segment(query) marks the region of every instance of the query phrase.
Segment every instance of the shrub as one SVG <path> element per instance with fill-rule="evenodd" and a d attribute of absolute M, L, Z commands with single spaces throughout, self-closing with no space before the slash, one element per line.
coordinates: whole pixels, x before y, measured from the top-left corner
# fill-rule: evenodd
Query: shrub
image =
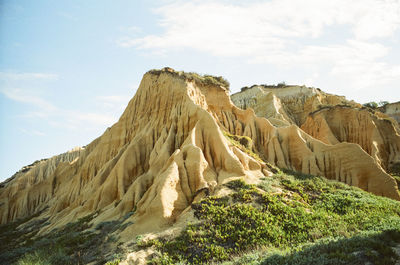
<path fill-rule="evenodd" d="M 162 73 L 168 73 L 172 75 L 174 75 L 179 78 L 182 78 L 188 80 L 193 80 L 193 81 L 203 85 L 213 85 L 222 86 L 229 90 L 230 84 L 226 79 L 221 76 L 203 75 L 194 72 L 190 72 L 176 71 L 171 68 L 167 67 L 164 68 L 160 70 L 158 70 L 154 69 L 147 72 L 149 73 L 159 75 Z"/>
<path fill-rule="evenodd" d="M 121 224 L 124 220 L 105 222 L 98 224 L 94 230 L 89 230 L 90 224 L 97 212 L 95 212 L 63 227 L 54 230 L 47 234 L 35 237 L 36 234 L 43 225 L 45 220 L 38 222 L 35 227 L 31 221 L 30 225 L 19 227 L 19 224 L 25 221 L 17 221 L 0 227 L 0 260 L 5 264 L 79 264 L 86 264 L 94 262 L 104 264 L 106 260 L 103 254 L 111 251 L 112 242 L 118 239 L 112 233 L 123 227 Z M 2 243 L 7 241 L 7 245 Z M 26 230 L 31 228 L 31 231 Z"/>
<path fill-rule="evenodd" d="M 112 261 L 108 261 L 110 262 L 105 263 L 105 265 L 118 265 L 120 263 L 120 259 L 115 259 Z"/>
<path fill-rule="evenodd" d="M 258 154 L 254 153 L 252 147 L 253 147 L 253 143 L 251 138 L 247 136 L 233 135 L 228 132 L 224 131 L 222 131 L 223 134 L 233 145 L 249 155 L 259 162 L 264 162 L 260 157 Z"/>
<path fill-rule="evenodd" d="M 369 102 L 362 105 L 365 107 L 369 107 L 368 108 L 374 109 L 378 108 L 378 103 L 371 101 L 373 102 Z"/>
<path fill-rule="evenodd" d="M 278 88 L 282 87 L 286 87 L 286 85 L 287 87 L 286 82 L 283 81 L 281 82 L 276 85 Z"/>
<path fill-rule="evenodd" d="M 20 259 L 17 263 L 17 265 L 52 265 L 52 263 L 48 260 L 47 255 L 47 253 L 35 251 L 35 252 L 24 255 L 22 259 Z"/>
<path fill-rule="evenodd" d="M 175 262 L 182 261 L 188 263 L 195 264 L 224 261 L 235 255 L 257 248 L 303 249 L 302 245 L 318 242 L 322 239 L 348 237 L 368 233 L 391 230 L 400 232 L 400 203 L 386 198 L 376 196 L 347 185 L 319 177 L 295 173 L 291 174 L 280 172 L 273 176 L 273 185 L 279 186 L 282 192 L 278 194 L 269 193 L 271 181 L 267 178 L 257 186 L 247 184 L 241 180 L 235 180 L 225 185 L 234 191 L 230 195 L 223 197 L 210 196 L 192 205 L 195 216 L 200 221 L 187 226 L 179 236 L 172 240 L 158 239 L 150 243 L 163 254 L 152 262 Z M 352 256 L 347 252 L 341 254 L 340 244 L 332 243 L 335 250 L 326 254 L 325 245 L 335 241 L 330 240 L 323 243 L 317 243 L 317 250 L 322 253 L 321 257 L 315 256 L 307 250 L 296 255 L 274 255 L 263 261 L 255 255 L 251 260 L 252 264 L 258 262 L 265 264 L 306 264 L 336 264 L 335 261 L 341 259 L 345 262 L 351 262 L 362 259 L 366 255 L 370 255 L 372 260 L 388 262 L 389 258 L 396 256 L 388 247 L 380 246 L 375 239 L 371 247 L 365 247 L 366 251 L 361 258 Z M 353 252 L 357 250 L 356 246 L 352 248 Z M 349 242 L 354 245 L 357 240 Z"/>
<path fill-rule="evenodd" d="M 387 105 L 388 104 L 390 103 L 387 101 L 380 101 L 378 104 L 379 107 L 383 107 Z"/>

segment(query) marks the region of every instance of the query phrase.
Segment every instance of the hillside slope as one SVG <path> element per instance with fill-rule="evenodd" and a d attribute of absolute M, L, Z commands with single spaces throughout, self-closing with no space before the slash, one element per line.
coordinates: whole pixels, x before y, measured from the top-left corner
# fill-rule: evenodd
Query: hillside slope
<path fill-rule="evenodd" d="M 0 186 L 0 222 L 20 231 L 30 230 L 29 235 L 40 239 L 57 231 L 58 238 L 51 238 L 63 248 L 69 245 L 68 232 L 74 231 L 74 239 L 84 245 L 92 240 L 103 241 L 103 235 L 108 234 L 101 248 L 106 254 L 122 245 L 128 249 L 135 241 L 136 236 L 148 233 L 162 233 L 171 229 L 181 229 L 186 226 L 186 222 L 194 218 L 192 206 L 208 196 L 220 196 L 226 192 L 226 183 L 239 178 L 249 183 L 259 183 L 260 179 L 271 177 L 277 170 L 274 166 L 341 181 L 378 195 L 398 200 L 400 196 L 395 180 L 387 173 L 379 162 L 355 143 L 322 142 L 297 127 L 307 119 L 306 112 L 315 110 L 316 102 L 344 103 L 333 96 L 306 95 L 298 102 L 292 98 L 293 107 L 288 108 L 278 96 L 266 96 L 275 106 L 268 111 L 275 115 L 275 121 L 283 121 L 276 127 L 267 119 L 257 116 L 252 109 L 243 110 L 233 105 L 226 87 L 227 83 L 221 78 L 174 71 L 169 68 L 150 71 L 144 75 L 136 94 L 116 124 L 106 130 L 104 134 L 65 160 L 61 156 L 33 165 L 28 172 L 21 171 L 16 176 Z M 98 259 L 88 252 L 73 252 L 68 256 L 85 263 Z M 84 234 L 83 240 L 80 236 L 87 228 L 95 229 L 95 233 Z M 11 261 L 20 256 L 16 255 L 8 257 Z M 111 235 L 117 237 L 109 242 Z M 102 261 L 110 257 L 101 256 Z"/>
<path fill-rule="evenodd" d="M 391 118 L 396 117 L 396 104 L 387 104 L 387 114 L 367 108 L 353 101 L 348 101 L 343 97 L 326 93 L 318 89 L 301 86 L 284 86 L 278 87 L 261 85 L 243 89 L 238 93 L 232 95 L 232 101 L 238 106 L 245 108 L 253 108 L 258 115 L 266 118 L 277 126 L 287 126 L 291 124 L 296 124 L 305 132 L 325 143 L 334 145 L 340 143 L 356 143 L 375 160 L 385 171 L 398 173 L 395 169 L 400 167 L 400 132 L 397 122 Z"/>

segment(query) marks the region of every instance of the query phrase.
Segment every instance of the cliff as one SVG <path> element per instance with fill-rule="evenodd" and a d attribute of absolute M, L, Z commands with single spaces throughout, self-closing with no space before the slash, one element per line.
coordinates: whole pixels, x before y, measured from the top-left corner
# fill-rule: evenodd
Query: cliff
<path fill-rule="evenodd" d="M 228 94 L 228 90 L 219 83 L 166 68 L 159 71 L 151 71 L 145 74 L 138 90 L 119 120 L 100 137 L 69 158 L 68 163 L 55 163 L 63 159 L 57 157 L 40 163 L 27 172 L 20 172 L 0 189 L 0 219 L 3 224 L 45 209 L 43 216 L 51 217 L 48 229 L 59 226 L 98 210 L 103 210 L 97 218 L 98 222 L 123 216 L 135 208 L 137 213 L 131 217 L 135 224 L 136 233 L 156 228 L 160 229 L 174 222 L 191 203 L 206 194 L 215 193 L 227 179 L 238 177 L 245 178 L 252 182 L 271 173 L 267 165 L 244 152 L 230 142 L 222 133 L 249 137 L 252 142 L 252 149 L 266 161 L 274 165 L 345 182 L 376 194 L 396 199 L 400 199 L 395 182 L 370 155 L 357 144 L 322 141 L 317 140 L 293 124 L 285 127 L 275 127 L 267 119 L 257 116 L 252 109 L 242 110 L 233 105 Z M 342 103 L 344 99 L 322 94 L 315 90 L 307 90 L 295 88 L 296 93 L 306 93 L 299 99 L 289 93 L 289 88 L 274 96 L 266 96 L 267 100 L 275 102 L 271 112 L 289 124 L 291 120 L 300 123 L 308 112 L 318 107 L 317 102 Z M 296 107 L 285 107 L 289 103 L 279 103 L 278 96 L 282 102 L 292 102 Z"/>
<path fill-rule="evenodd" d="M 393 118 L 396 118 L 396 103 L 387 105 L 381 108 L 382 112 L 366 108 L 359 104 L 345 99 L 345 97 L 328 94 L 318 89 L 301 86 L 286 86 L 274 87 L 261 85 L 243 89 L 238 93 L 232 95 L 232 101 L 242 108 L 253 108 L 258 115 L 266 118 L 276 126 L 287 126 L 291 124 L 297 124 L 303 131 L 327 144 L 350 143 L 356 143 L 375 160 L 385 171 L 392 172 L 394 168 L 398 168 L 400 162 L 399 149 L 399 126 Z"/>
<path fill-rule="evenodd" d="M 386 114 L 394 119 L 399 123 L 400 123 L 400 102 L 393 102 L 395 103 L 390 103 L 383 106 L 384 107 L 379 108 L 380 111 Z"/>
<path fill-rule="evenodd" d="M 320 89 L 303 86 L 279 86 L 279 87 L 260 85 L 255 85 L 247 88 L 242 88 L 242 91 L 234 94 L 231 97 L 234 104 L 242 109 L 253 108 L 258 116 L 270 119 L 272 118 L 276 119 L 277 117 L 271 114 L 271 99 L 274 98 L 278 103 L 274 103 L 274 111 L 283 115 L 284 121 L 300 126 L 306 121 L 307 115 L 325 106 L 346 105 L 356 107 L 361 107 L 361 105 L 352 101 L 348 101 L 345 97 L 329 94 L 322 91 Z"/>
<path fill-rule="evenodd" d="M 391 120 L 384 117 L 370 110 L 339 106 L 335 106 L 322 109 L 309 115 L 306 122 L 300 127 L 306 132 L 312 136 L 326 143 L 335 144 L 342 142 L 348 142 L 355 143 L 362 147 L 372 158 L 386 170 L 390 170 L 393 166 L 400 163 L 400 136 L 397 132 L 395 123 Z"/>
<path fill-rule="evenodd" d="M 195 79 L 169 69 L 146 73 L 136 94 L 117 123 L 110 128 L 100 137 L 88 145 L 72 163 L 62 163 L 39 178 L 33 173 L 40 170 L 38 165 L 29 171 L 13 178 L 0 189 L 0 223 L 6 223 L 35 213 L 45 208 L 44 216 L 50 217 L 51 227 L 59 226 L 98 210 L 104 210 L 97 220 L 116 219 L 137 208 L 137 213 L 134 217 L 137 231 L 149 229 L 153 230 L 173 222 L 186 207 L 197 197 L 212 192 L 227 179 L 234 177 L 245 177 L 249 179 L 257 179 L 268 174 L 265 163 L 257 161 L 231 144 L 222 133 L 217 120 L 217 111 L 226 108 L 232 108 L 227 90 L 219 85 L 209 84 L 207 80 Z"/>
<path fill-rule="evenodd" d="M 118 232 L 119 242 L 128 242 L 137 235 L 151 232 L 158 233 L 173 227 L 178 227 L 193 217 L 192 204 L 207 196 L 224 194 L 227 190 L 225 184 L 236 179 L 242 179 L 249 183 L 257 183 L 262 179 L 269 178 L 277 169 L 273 166 L 340 181 L 378 195 L 400 200 L 398 189 L 395 180 L 384 171 L 388 165 L 398 160 L 399 139 L 388 121 L 373 115 L 365 110 L 353 110 L 359 105 L 317 90 L 303 87 L 287 87 L 282 90 L 254 87 L 232 96 L 233 101 L 246 109 L 237 108 L 230 99 L 226 81 L 219 77 L 201 76 L 191 73 L 177 72 L 169 68 L 149 71 L 145 74 L 135 95 L 116 124 L 109 128 L 98 138 L 85 147 L 36 163 L 23 169 L 0 186 L 0 223 L 5 224 L 34 215 L 37 220 L 46 220 L 38 232 L 39 236 L 89 216 L 93 225 L 116 221 L 124 223 Z M 320 109 L 324 107 L 343 104 L 347 107 Z"/>

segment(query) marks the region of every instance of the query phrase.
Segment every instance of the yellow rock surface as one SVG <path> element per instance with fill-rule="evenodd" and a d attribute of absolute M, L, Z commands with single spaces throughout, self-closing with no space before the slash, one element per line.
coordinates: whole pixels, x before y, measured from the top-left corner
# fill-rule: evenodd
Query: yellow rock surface
<path fill-rule="evenodd" d="M 198 197 L 213 192 L 216 187 L 228 179 L 235 177 L 245 177 L 252 183 L 264 175 L 267 167 L 233 146 L 224 136 L 211 110 L 215 106 L 209 106 L 206 97 L 211 97 L 217 102 L 225 100 L 230 105 L 228 93 L 223 87 L 206 85 L 190 81 L 171 70 L 145 73 L 136 95 L 129 103 L 119 121 L 86 147 L 72 163 L 61 163 L 51 173 L 29 186 L 19 184 L 29 182 L 33 178 L 31 173 L 18 175 L 0 189 L 0 213 L 1 223 L 9 222 L 18 218 L 27 216 L 48 207 L 42 215 L 49 217 L 51 224 L 47 230 L 67 223 L 98 210 L 103 210 L 97 217 L 96 222 L 119 218 L 136 208 L 136 213 L 133 217 L 136 224 L 134 233 L 145 231 L 161 229 L 175 220 L 180 213 Z M 130 235 L 129 226 L 126 233 Z M 32 174 L 37 169 L 31 169 Z"/>
<path fill-rule="evenodd" d="M 0 222 L 6 223 L 42 210 L 41 217 L 49 217 L 50 224 L 40 232 L 44 232 L 100 210 L 93 223 L 121 218 L 135 209 L 135 214 L 127 219 L 126 223 L 133 222 L 121 234 L 122 240 L 132 238 L 138 234 L 161 231 L 175 223 L 191 204 L 207 194 L 216 194 L 223 188 L 222 184 L 235 178 L 243 178 L 248 182 L 256 183 L 259 178 L 270 176 L 269 166 L 244 152 L 228 140 L 223 131 L 252 139 L 252 150 L 271 163 L 282 167 L 339 180 L 377 194 L 400 200 L 395 180 L 383 170 L 380 164 L 357 144 L 324 142 L 314 138 L 292 123 L 303 120 L 302 114 L 289 115 L 277 98 L 267 93 L 266 99 L 274 105 L 270 110 L 278 120 L 284 120 L 277 128 L 269 120 L 257 116 L 252 109 L 242 110 L 231 103 L 227 89 L 219 85 L 193 78 L 183 73 L 164 68 L 158 71 L 150 71 L 145 74 L 135 96 L 130 102 L 118 122 L 105 131 L 103 135 L 67 159 L 53 158 L 60 162 L 34 165 L 28 172 L 22 172 L 0 187 Z M 34 173 L 46 170 L 47 174 Z"/>
<path fill-rule="evenodd" d="M 340 142 L 347 142 L 356 143 L 362 147 L 367 153 L 375 159 L 377 163 L 387 170 L 393 165 L 400 162 L 400 137 L 397 133 L 395 124 L 390 120 L 383 117 L 377 113 L 363 109 L 338 106 L 321 109 L 309 116 L 306 121 L 301 127 L 305 132 L 327 144 L 336 144 Z"/>
<path fill-rule="evenodd" d="M 394 103 L 390 103 L 380 108 L 380 112 L 381 111 L 394 119 L 399 123 L 400 123 L 400 102 L 396 102 Z"/>
<path fill-rule="evenodd" d="M 385 170 L 389 170 L 400 163 L 400 140 L 399 136 L 400 130 L 397 123 L 387 115 L 378 111 L 370 110 L 355 102 L 346 100 L 345 97 L 328 94 L 318 89 L 301 86 L 284 86 L 278 87 L 261 85 L 243 89 L 238 93 L 232 95 L 232 101 L 243 109 L 252 108 L 258 116 L 265 117 L 276 126 L 287 127 L 288 123 L 300 126 L 303 131 L 326 144 L 334 146 L 340 143 L 355 143 L 373 158 L 376 164 Z M 349 181 L 325 172 L 320 173 L 316 172 L 312 174 L 319 174 L 349 183 Z M 388 104 L 387 111 L 395 118 L 396 104 Z M 291 165 L 280 165 L 279 159 L 274 163 L 283 167 L 294 167 L 294 169 L 308 173 L 305 169 Z M 373 192 L 379 194 L 370 187 L 359 184 L 351 184 Z M 279 116 L 275 113 L 285 113 Z M 370 161 L 370 158 L 365 158 L 365 161 Z M 353 152 L 348 154 L 351 158 Z M 280 120 L 281 124 L 275 120 Z"/>
<path fill-rule="evenodd" d="M 299 126 L 304 123 L 309 113 L 313 112 L 324 106 L 345 105 L 356 107 L 363 107 L 359 104 L 345 99 L 345 97 L 330 94 L 323 92 L 319 89 L 302 86 L 287 86 L 279 87 L 260 85 L 255 85 L 249 88 L 245 88 L 240 92 L 233 94 L 231 97 L 234 104 L 242 109 L 253 108 L 258 116 L 267 118 L 272 122 L 271 118 L 275 119 L 280 118 L 284 121 L 288 121 Z M 276 98 L 274 106 L 275 110 L 271 112 L 272 106 L 271 98 Z M 274 112 L 282 113 L 283 119 L 275 114 Z M 269 94 L 271 96 L 265 96 Z"/>

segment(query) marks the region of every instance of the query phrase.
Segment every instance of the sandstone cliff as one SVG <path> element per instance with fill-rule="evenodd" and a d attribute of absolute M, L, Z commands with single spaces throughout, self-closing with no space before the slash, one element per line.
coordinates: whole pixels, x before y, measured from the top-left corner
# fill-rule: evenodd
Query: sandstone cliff
<path fill-rule="evenodd" d="M 302 88 L 298 88 L 298 94 L 305 93 L 300 99 L 283 93 L 276 96 L 269 94 L 264 96 L 273 106 L 268 106 L 268 113 L 272 113 L 278 127 L 263 117 L 263 108 L 256 110 L 260 117 L 251 109 L 242 110 L 231 103 L 227 88 L 216 79 L 166 69 L 150 71 L 144 75 L 137 92 L 118 121 L 101 136 L 67 160 L 56 164 L 42 175 L 38 164 L 29 171 L 20 173 L 0 188 L 0 220 L 2 224 L 42 211 L 41 217 L 49 217 L 49 225 L 41 231 L 46 231 L 97 211 L 94 222 L 117 219 L 134 212 L 126 221 L 127 225 L 121 235 L 125 239 L 149 231 L 160 231 L 177 221 L 193 202 L 204 196 L 220 192 L 222 184 L 234 178 L 241 178 L 254 183 L 261 177 L 270 176 L 270 166 L 232 143 L 225 135 L 247 136 L 251 142 L 248 146 L 264 160 L 277 166 L 342 181 L 379 195 L 400 199 L 396 184 L 393 178 L 385 172 L 380 164 L 357 144 L 319 141 L 296 126 L 306 120 L 307 113 L 316 109 L 320 103 L 343 103 L 344 99 L 322 94 L 318 91 L 304 92 Z M 291 101 L 295 106 L 287 107 Z"/>
<path fill-rule="evenodd" d="M 378 109 L 382 112 L 393 118 L 399 123 L 400 123 L 400 102 L 396 102 L 394 103 L 390 103 Z"/>
<path fill-rule="evenodd" d="M 389 170 L 395 165 L 400 163 L 400 135 L 396 132 L 396 127 L 393 121 L 366 109 L 355 108 L 339 106 L 328 107 L 315 112 L 308 116 L 307 121 L 300 127 L 306 132 L 312 136 L 328 144 L 336 144 L 342 142 L 347 142 L 356 143 L 359 145 L 381 165 L 384 169 Z"/>
<path fill-rule="evenodd" d="M 232 95 L 232 101 L 238 106 L 245 109 L 250 107 L 254 109 L 257 115 L 266 118 L 276 126 L 287 126 L 291 124 L 296 124 L 305 132 L 325 143 L 334 145 L 343 142 L 356 143 L 374 159 L 381 166 L 387 171 L 397 168 L 400 161 L 399 146 L 399 139 L 400 130 L 398 124 L 391 118 L 396 118 L 396 104 L 389 104 L 381 109 L 382 113 L 376 110 L 368 109 L 353 101 L 347 101 L 345 97 L 328 94 L 317 89 L 303 86 L 283 86 L 277 87 L 260 85 L 242 89 L 239 93 Z"/>
<path fill-rule="evenodd" d="M 24 167 L 10 178 L 0 184 L 0 202 L 1 216 L 0 223 L 5 223 L 41 210 L 45 207 L 47 207 L 46 203 L 52 198 L 53 185 L 58 181 L 56 177 L 55 172 L 58 168 L 67 167 L 77 161 L 77 160 L 84 152 L 83 148 L 77 147 L 65 153 L 46 159 L 39 160 L 30 165 Z"/>
<path fill-rule="evenodd" d="M 189 79 L 185 75 L 167 69 L 163 71 L 152 71 L 145 75 L 136 94 L 117 123 L 110 128 L 100 137 L 87 146 L 72 163 L 63 163 L 58 165 L 51 174 L 46 174 L 32 184 L 32 188 L 19 184 L 29 182 L 33 178 L 29 172 L 11 179 L 0 191 L 0 201 L 1 223 L 5 223 L 34 213 L 47 207 L 43 215 L 51 218 L 51 223 L 59 226 L 100 209 L 104 210 L 97 220 L 117 218 L 137 208 L 135 217 L 143 230 L 155 229 L 171 222 L 198 196 L 211 192 L 226 179 L 232 177 L 244 177 L 257 179 L 268 174 L 265 164 L 254 159 L 231 144 L 221 132 L 212 109 L 218 106 L 208 105 L 210 99 L 230 104 L 227 90 L 220 86 L 209 84 L 207 80 Z M 218 108 L 227 107 L 222 104 Z"/>
<path fill-rule="evenodd" d="M 253 108 L 258 116 L 267 118 L 273 121 L 277 118 L 289 123 L 293 123 L 299 126 L 304 123 L 309 113 L 313 112 L 324 106 L 347 105 L 355 107 L 361 107 L 361 105 L 353 101 L 349 101 L 344 97 L 330 94 L 323 92 L 319 89 L 302 86 L 281 86 L 277 87 L 273 86 L 257 85 L 250 87 L 242 88 L 242 91 L 234 94 L 231 97 L 234 104 L 242 109 Z"/>

